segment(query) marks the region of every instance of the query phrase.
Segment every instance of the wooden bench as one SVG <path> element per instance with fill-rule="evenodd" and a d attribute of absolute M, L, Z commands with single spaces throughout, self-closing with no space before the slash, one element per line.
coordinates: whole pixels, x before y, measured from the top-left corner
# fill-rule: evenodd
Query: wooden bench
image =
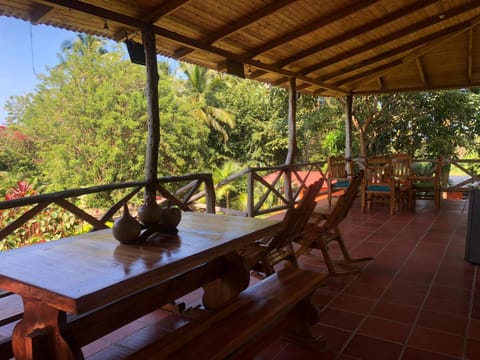
<path fill-rule="evenodd" d="M 22 298 L 18 295 L 13 294 L 9 292 L 4 291 L 0 291 L 0 327 L 6 326 L 21 319 L 23 315 L 23 303 Z M 3 339 L 0 338 L 0 360 L 9 359 L 13 357 L 13 353 L 11 343 L 11 339 L 12 338 L 8 337 Z"/>
<path fill-rule="evenodd" d="M 292 266 L 266 278 L 243 291 L 234 301 L 219 309 L 206 311 L 179 329 L 166 335 L 163 331 L 158 331 L 158 324 L 151 324 L 141 332 L 150 336 L 141 336 L 135 333 L 91 356 L 89 360 L 120 359 L 164 359 L 168 358 L 187 359 L 222 359 L 236 357 L 243 358 L 264 338 L 273 330 L 286 329 L 290 339 L 313 346 L 322 345 L 320 339 L 315 339 L 310 332 L 310 328 L 317 320 L 317 312 L 310 302 L 311 295 L 327 278 L 326 274 L 302 270 Z"/>

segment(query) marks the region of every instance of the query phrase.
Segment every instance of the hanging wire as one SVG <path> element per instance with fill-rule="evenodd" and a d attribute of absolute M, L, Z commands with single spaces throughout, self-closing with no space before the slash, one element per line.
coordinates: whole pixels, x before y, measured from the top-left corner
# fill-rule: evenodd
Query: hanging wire
<path fill-rule="evenodd" d="M 32 28 L 33 26 L 31 22 L 30 25 L 30 43 L 31 57 L 32 67 L 32 71 L 35 77 L 38 78 L 38 76 L 35 69 L 34 55 L 33 42 L 33 32 Z"/>

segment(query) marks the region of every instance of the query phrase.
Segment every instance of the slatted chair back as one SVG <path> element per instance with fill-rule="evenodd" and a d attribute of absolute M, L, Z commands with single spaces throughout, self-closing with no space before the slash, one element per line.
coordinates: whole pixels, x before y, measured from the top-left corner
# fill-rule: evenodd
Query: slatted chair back
<path fill-rule="evenodd" d="M 404 207 L 411 208 L 413 203 L 412 174 L 413 174 L 412 163 L 412 159 L 410 155 L 406 154 L 395 154 L 392 158 L 392 173 L 394 181 L 397 194 L 397 199 L 398 207 Z"/>
<path fill-rule="evenodd" d="M 436 161 L 432 161 L 428 162 L 431 167 L 424 173 L 419 175 L 415 174 L 412 175 L 411 180 L 413 191 L 412 199 L 414 204 L 416 198 L 425 199 L 433 199 L 436 207 L 439 208 L 440 206 L 440 195 L 442 172 L 442 157 L 438 157 Z"/>
<path fill-rule="evenodd" d="M 396 204 L 395 187 L 392 172 L 392 164 L 390 156 L 378 156 L 369 158 L 366 161 L 365 170 L 364 185 L 362 188 L 362 212 L 366 207 L 370 208 L 372 197 L 376 196 L 389 197 L 390 212 L 393 216 Z"/>
<path fill-rule="evenodd" d="M 324 225 L 326 229 L 332 228 L 338 226 L 346 217 L 348 213 L 352 207 L 355 199 L 358 193 L 364 177 L 364 172 L 362 169 L 357 175 L 353 177 L 351 181 L 349 186 L 344 194 L 340 196 L 332 211 L 329 216 L 328 216 Z"/>
<path fill-rule="evenodd" d="M 328 203 L 330 208 L 332 200 L 333 195 L 336 191 L 345 190 L 349 187 L 349 179 L 347 175 L 346 168 L 346 159 L 342 156 L 330 156 L 328 159 L 328 174 L 327 178 L 328 192 Z"/>
<path fill-rule="evenodd" d="M 403 181 L 408 179 L 412 174 L 412 159 L 410 155 L 406 154 L 395 154 L 392 158 L 392 174 L 395 180 Z"/>

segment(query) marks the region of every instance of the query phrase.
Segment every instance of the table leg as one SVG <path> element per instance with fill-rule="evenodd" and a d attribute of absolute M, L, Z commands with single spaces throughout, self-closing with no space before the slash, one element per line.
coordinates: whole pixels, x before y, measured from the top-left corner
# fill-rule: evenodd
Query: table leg
<path fill-rule="evenodd" d="M 15 326 L 12 337 L 12 344 L 14 355 L 16 360 L 56 359 L 75 360 L 79 360 L 84 358 L 80 348 L 70 345 L 62 335 L 60 329 L 65 328 L 66 320 L 66 315 L 64 312 L 54 308 L 44 303 L 24 298 L 24 315 L 22 320 Z"/>
<path fill-rule="evenodd" d="M 203 286 L 204 292 L 202 300 L 205 308 L 210 309 L 217 308 L 225 303 L 229 300 L 238 296 L 240 292 L 247 288 L 250 280 L 250 276 L 246 260 L 235 252 L 227 255 L 224 257 L 225 265 L 225 270 L 219 278 Z"/>

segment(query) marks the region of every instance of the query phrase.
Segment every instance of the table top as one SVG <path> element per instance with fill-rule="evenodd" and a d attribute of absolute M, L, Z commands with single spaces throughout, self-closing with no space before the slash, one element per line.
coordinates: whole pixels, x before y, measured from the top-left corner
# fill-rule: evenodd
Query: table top
<path fill-rule="evenodd" d="M 280 227 L 280 222 L 263 219 L 185 212 L 179 225 L 177 235 L 153 236 L 146 243 L 131 245 L 124 245 L 115 240 L 110 229 L 97 231 L 46 243 L 0 253 L 0 288 L 31 298 L 45 302 L 67 312 L 79 314 L 164 281 L 171 277 L 229 253 L 240 247 L 265 236 L 274 234 Z"/>

